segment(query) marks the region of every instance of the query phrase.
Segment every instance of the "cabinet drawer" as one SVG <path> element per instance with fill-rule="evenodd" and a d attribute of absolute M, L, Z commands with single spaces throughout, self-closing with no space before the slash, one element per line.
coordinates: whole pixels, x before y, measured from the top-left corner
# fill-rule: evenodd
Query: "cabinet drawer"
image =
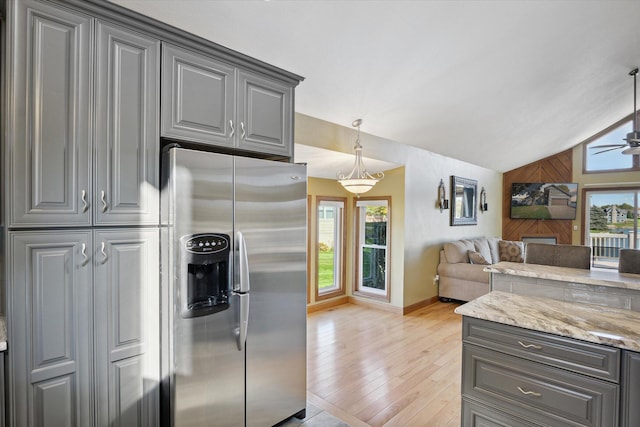
<path fill-rule="evenodd" d="M 545 425 L 605 427 L 617 425 L 618 386 L 615 384 L 507 355 L 465 343 L 463 347 L 463 361 L 465 368 L 463 372 L 462 385 L 463 395 L 482 401 L 528 420 L 535 420 Z"/>
<path fill-rule="evenodd" d="M 602 346 L 572 339 L 529 330 L 478 319 L 465 317 L 463 324 L 463 341 L 530 360 L 536 361 L 561 368 L 614 382 L 619 382 L 620 366 L 620 350 L 612 347 Z"/>
<path fill-rule="evenodd" d="M 462 421 L 462 425 L 466 427 L 535 427 L 540 424 L 534 424 L 503 413 L 490 407 L 473 401 L 469 399 L 462 399 L 462 409 L 461 413 Z"/>

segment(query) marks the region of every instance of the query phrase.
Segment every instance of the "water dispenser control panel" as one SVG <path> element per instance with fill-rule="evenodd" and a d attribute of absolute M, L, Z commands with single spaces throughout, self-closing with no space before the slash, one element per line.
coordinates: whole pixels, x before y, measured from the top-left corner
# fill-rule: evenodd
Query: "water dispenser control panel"
<path fill-rule="evenodd" d="M 216 233 L 201 233 L 182 236 L 180 240 L 180 265 L 179 269 L 180 283 L 179 299 L 180 303 L 180 315 L 184 318 L 194 318 L 208 315 L 225 310 L 229 307 L 229 299 L 231 291 L 231 263 L 230 238 L 228 234 Z"/>
<path fill-rule="evenodd" d="M 189 252 L 197 254 L 208 253 L 215 253 L 228 250 L 229 244 L 228 236 L 216 234 L 205 234 L 189 238 L 184 241 L 185 250 Z"/>

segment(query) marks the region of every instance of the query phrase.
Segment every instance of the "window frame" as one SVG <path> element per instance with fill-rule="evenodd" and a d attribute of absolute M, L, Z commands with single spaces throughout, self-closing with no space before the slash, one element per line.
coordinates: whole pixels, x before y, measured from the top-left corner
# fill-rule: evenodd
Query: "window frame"
<path fill-rule="evenodd" d="M 347 207 L 347 198 L 342 197 L 322 196 L 316 196 L 315 212 L 316 228 L 314 236 L 316 268 L 315 269 L 315 301 L 319 301 L 340 296 L 345 295 L 346 269 L 346 229 Z M 325 201 L 332 202 L 342 202 L 342 214 L 340 218 L 340 230 L 337 231 L 341 240 L 339 244 L 340 251 L 338 260 L 340 264 L 338 268 L 338 274 L 334 273 L 334 282 L 337 285 L 326 291 L 320 293 L 319 282 L 319 258 L 320 254 L 319 247 L 320 217 L 319 215 L 321 203 Z M 337 221 L 339 218 L 333 218 Z M 334 256 L 334 264 L 336 258 Z M 336 269 L 334 265 L 334 272 Z"/>
<path fill-rule="evenodd" d="M 590 216 L 590 207 L 587 202 L 588 198 L 588 193 L 622 193 L 626 192 L 635 193 L 640 193 L 640 185 L 624 185 L 620 186 L 615 186 L 591 187 L 583 188 L 581 193 L 582 201 L 582 220 L 581 241 L 583 245 L 591 246 L 591 242 L 586 241 L 589 234 Z M 640 237 L 640 220 L 636 217 L 634 222 L 635 226 L 635 238 L 637 242 Z M 638 206 L 635 207 L 640 209 L 640 194 L 638 194 Z"/>
<path fill-rule="evenodd" d="M 391 288 L 391 264 L 392 214 L 392 205 L 390 196 L 380 196 L 378 197 L 359 197 L 353 199 L 354 225 L 355 234 L 354 243 L 354 285 L 353 294 L 359 296 L 390 302 Z M 357 203 L 365 201 L 384 201 L 387 205 L 387 227 L 385 251 L 385 292 L 373 291 L 362 287 L 361 250 L 361 231 L 360 208 Z"/>
<path fill-rule="evenodd" d="M 597 174 L 606 173 L 627 172 L 640 171 L 640 155 L 636 154 L 632 154 L 632 166 L 628 168 L 594 170 L 587 170 L 587 158 L 590 154 L 589 153 L 588 145 L 600 138 L 633 120 L 633 114 L 630 114 L 622 119 L 603 130 L 585 140 L 581 143 L 582 147 L 582 174 Z"/>

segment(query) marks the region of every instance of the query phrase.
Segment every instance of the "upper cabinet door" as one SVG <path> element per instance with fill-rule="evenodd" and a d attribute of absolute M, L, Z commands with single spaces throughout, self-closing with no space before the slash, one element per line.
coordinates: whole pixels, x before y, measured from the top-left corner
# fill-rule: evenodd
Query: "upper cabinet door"
<path fill-rule="evenodd" d="M 239 71 L 238 118 L 240 126 L 237 148 L 250 151 L 281 155 L 288 157 L 293 157 L 293 130 L 292 121 L 293 99 L 293 88 L 273 80 L 267 79 L 255 74 L 244 71 Z"/>
<path fill-rule="evenodd" d="M 159 108 L 159 41 L 104 23 L 97 24 L 96 86 L 96 182 L 94 192 L 94 224 L 99 225 L 125 225 L 158 224 L 159 220 L 158 122 Z"/>
<path fill-rule="evenodd" d="M 163 44 L 162 87 L 162 136 L 189 141 L 228 147 L 233 147 L 233 137 L 238 130 L 233 117 L 235 101 L 235 69 L 227 64 L 215 60 L 209 57 L 167 44 Z"/>
<path fill-rule="evenodd" d="M 43 3 L 28 0 L 9 4 L 16 9 L 16 18 L 10 41 L 14 60 L 10 65 L 11 83 L 13 91 L 9 93 L 8 124 L 9 159 L 11 170 L 9 174 L 10 208 L 9 227 L 90 225 L 91 188 L 90 184 L 91 146 L 89 131 L 90 105 L 90 66 L 91 22 L 89 17 Z"/>

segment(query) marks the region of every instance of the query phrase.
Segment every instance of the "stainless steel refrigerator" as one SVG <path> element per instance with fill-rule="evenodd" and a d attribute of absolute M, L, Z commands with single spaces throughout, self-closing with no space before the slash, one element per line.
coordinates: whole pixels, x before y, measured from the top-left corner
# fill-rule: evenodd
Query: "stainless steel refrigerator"
<path fill-rule="evenodd" d="M 170 148 L 162 160 L 166 181 L 162 194 L 163 227 L 162 386 L 162 418 L 167 426 L 271 426 L 293 415 L 304 416 L 306 403 L 306 166 L 178 148 Z"/>

